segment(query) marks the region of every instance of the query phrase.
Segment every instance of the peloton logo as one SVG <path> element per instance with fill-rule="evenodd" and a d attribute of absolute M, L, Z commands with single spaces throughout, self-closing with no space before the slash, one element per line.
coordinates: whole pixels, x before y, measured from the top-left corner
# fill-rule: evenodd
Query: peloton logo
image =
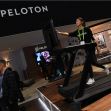
<path fill-rule="evenodd" d="M 0 10 L 0 17 L 3 18 L 9 16 L 9 17 L 16 16 L 24 15 L 31 14 L 37 14 L 44 13 L 48 12 L 48 6 L 46 5 L 44 6 L 39 6 L 31 7 L 33 6 L 27 7 L 23 7 L 19 9 L 15 8 L 13 10 L 12 8 L 4 10 Z"/>

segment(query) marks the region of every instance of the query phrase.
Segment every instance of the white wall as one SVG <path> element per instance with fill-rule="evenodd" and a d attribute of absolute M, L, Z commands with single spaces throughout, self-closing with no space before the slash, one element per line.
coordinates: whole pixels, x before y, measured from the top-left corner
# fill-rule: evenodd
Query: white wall
<path fill-rule="evenodd" d="M 8 66 L 8 67 L 12 67 L 12 69 L 17 71 L 19 74 L 21 80 L 24 80 L 23 70 L 25 70 L 27 66 L 25 59 L 24 54 L 22 49 L 16 49 L 18 50 L 13 51 L 15 50 L 11 51 L 12 50 L 0 52 L 0 58 L 5 59 L 7 61 L 8 60 L 9 61 Z"/>

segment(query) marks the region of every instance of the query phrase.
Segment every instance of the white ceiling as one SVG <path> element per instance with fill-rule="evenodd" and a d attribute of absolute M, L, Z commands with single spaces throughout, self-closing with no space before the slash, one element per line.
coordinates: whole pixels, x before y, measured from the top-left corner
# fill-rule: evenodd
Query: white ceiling
<path fill-rule="evenodd" d="M 41 30 L 37 30 L 39 31 L 35 31 L 24 33 L 13 35 L 2 37 L 0 37 L 0 51 L 4 50 L 13 49 L 13 50 L 16 49 L 25 47 L 30 46 L 36 45 L 40 43 L 43 43 L 44 42 L 43 35 Z"/>

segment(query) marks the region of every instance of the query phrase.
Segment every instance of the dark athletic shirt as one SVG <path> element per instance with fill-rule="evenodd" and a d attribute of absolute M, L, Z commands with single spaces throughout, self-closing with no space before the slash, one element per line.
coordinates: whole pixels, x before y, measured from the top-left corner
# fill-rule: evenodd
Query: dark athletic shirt
<path fill-rule="evenodd" d="M 84 40 L 83 39 L 83 29 L 79 30 L 79 31 L 78 33 L 78 28 L 76 31 L 69 33 L 69 36 L 72 37 L 78 37 L 78 38 L 80 41 L 85 41 L 85 43 L 90 43 L 95 40 L 93 36 L 92 31 L 91 32 L 90 28 L 86 27 L 84 27 Z M 94 47 L 90 47 L 89 50 L 91 49 L 92 50 L 96 48 Z M 80 34 L 80 35 L 79 36 L 79 34 Z M 86 49 L 87 49 L 87 48 L 86 47 Z"/>
<path fill-rule="evenodd" d="M 85 43 L 91 43 L 93 39 L 94 40 L 95 40 L 93 36 L 92 31 L 91 32 L 90 28 L 86 27 L 84 27 L 84 39 Z M 76 31 L 69 33 L 69 36 L 74 37 L 78 37 L 80 39 L 78 31 L 78 28 Z M 81 41 L 83 41 L 82 29 L 80 30 L 79 31 L 81 35 Z"/>

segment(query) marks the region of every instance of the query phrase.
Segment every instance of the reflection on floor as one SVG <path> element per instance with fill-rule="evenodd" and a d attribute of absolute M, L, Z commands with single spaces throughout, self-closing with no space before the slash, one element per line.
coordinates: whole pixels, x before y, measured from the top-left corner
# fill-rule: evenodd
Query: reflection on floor
<path fill-rule="evenodd" d="M 20 107 L 21 110 L 19 111 L 50 111 L 48 109 L 39 98 L 33 100 L 32 101 L 25 104 L 21 106 Z"/>
<path fill-rule="evenodd" d="M 74 111 L 75 107 L 74 108 L 74 104 L 69 103 L 65 101 L 64 102 L 64 97 L 59 94 L 58 91 L 58 87 L 63 81 L 64 80 L 61 80 L 57 81 L 49 85 L 39 88 L 39 91 L 53 103 L 62 111 Z M 101 93 L 91 97 L 90 96 L 90 100 L 88 97 L 86 102 L 86 100 L 84 100 L 81 102 L 82 108 L 83 108 L 92 103 L 93 102 L 94 102 L 104 96 L 110 93 L 111 91 L 107 90 L 108 91 L 103 91 L 105 92 L 101 94 Z M 75 81 L 77 82 L 79 75 L 77 75 L 73 76 L 70 80 L 70 84 L 73 84 L 71 85 L 70 86 L 74 85 L 74 81 Z M 108 77 L 105 73 L 97 72 L 95 74 L 96 78 L 98 75 L 99 79 L 102 75 L 103 78 L 103 76 L 108 78 Z M 94 85 L 98 86 L 93 88 L 94 90 L 91 92 L 86 94 L 86 96 L 88 95 L 89 97 L 90 93 L 94 93 L 98 90 L 97 88 L 100 87 L 96 84 Z M 103 89 L 105 88 L 104 85 L 106 85 L 107 84 L 101 84 L 103 85 L 101 85 Z M 104 111 L 102 109 L 102 107 L 100 111 Z M 100 88 L 99 88 L 100 91 L 102 89 Z M 111 108 L 111 106 L 109 107 L 107 108 Z M 111 77 L 111 75 L 108 76 Z M 108 87 L 110 85 L 109 83 Z M 98 109 L 97 111 L 99 111 Z M 111 78 L 110 79 L 111 81 Z"/>
<path fill-rule="evenodd" d="M 36 88 L 38 88 L 42 86 L 45 86 L 50 84 L 50 85 L 54 83 L 49 83 L 44 79 L 41 80 L 37 81 L 35 84 L 28 88 L 24 89 L 23 93 L 26 99 L 26 103 L 28 99 L 28 101 L 34 100 L 33 101 L 36 101 L 38 99 L 35 100 L 33 99 L 38 98 L 38 96 L 36 92 Z M 79 66 L 79 67 L 74 68 L 73 73 L 74 71 L 74 75 L 77 74 L 81 71 L 82 71 L 83 66 Z M 100 72 L 102 71 L 102 69 L 95 67 L 93 67 L 94 72 Z M 59 95 L 55 96 L 55 99 L 54 99 L 56 103 L 56 98 L 60 98 L 57 96 Z M 62 80 L 58 80 L 56 83 L 56 84 L 60 82 Z M 106 64 L 110 67 L 111 67 L 111 64 Z M 38 111 L 40 110 L 32 110 L 34 111 Z M 86 111 L 91 111 L 89 109 Z M 29 111 L 33 111 L 31 110 L 26 110 Z M 33 102 L 29 103 L 32 104 L 32 103 Z M 99 105 L 101 103 L 100 101 Z M 41 111 L 45 111 L 43 110 L 42 110 Z M 101 73 L 97 73 L 99 74 Z M 28 102 L 27 104 L 29 104 Z"/>
<path fill-rule="evenodd" d="M 107 95 L 99 100 L 98 100 L 90 105 L 84 108 L 83 111 L 111 111 L 111 94 L 109 94 Z"/>

